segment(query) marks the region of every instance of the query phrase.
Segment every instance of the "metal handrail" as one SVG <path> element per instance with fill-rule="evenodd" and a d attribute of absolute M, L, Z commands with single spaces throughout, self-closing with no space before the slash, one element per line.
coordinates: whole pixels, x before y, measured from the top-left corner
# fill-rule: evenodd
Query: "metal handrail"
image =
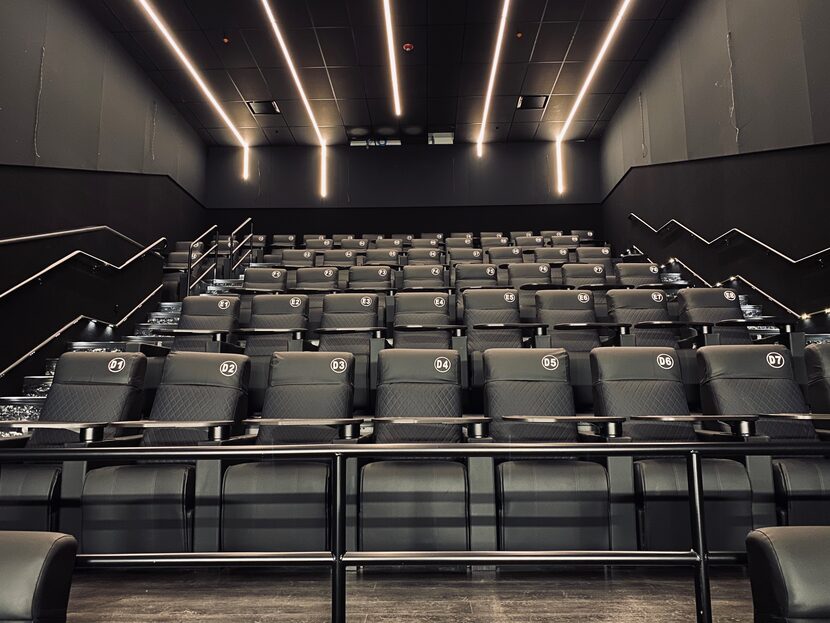
<path fill-rule="evenodd" d="M 233 271 L 241 264 L 244 259 L 249 258 L 249 267 L 253 256 L 253 241 L 254 237 L 253 230 L 253 219 L 249 216 L 235 229 L 231 233 L 229 237 L 229 260 L 231 276 L 233 276 Z M 248 234 L 239 244 L 235 244 L 235 235 L 247 225 L 250 225 L 250 230 Z M 234 257 L 238 249 L 244 247 L 246 242 L 249 244 L 248 253 L 244 255 L 235 265 L 234 263 Z"/>
<path fill-rule="evenodd" d="M 140 248 L 142 244 L 117 231 L 107 226 L 92 226 L 82 228 L 30 235 L 4 239 L 0 240 L 0 246 L 30 241 L 54 238 L 97 231 L 108 231 Z"/>
<path fill-rule="evenodd" d="M 48 272 L 78 257 L 95 263 L 102 268 L 109 270 L 119 271 L 127 268 L 130 264 L 152 252 L 161 245 L 167 245 L 167 237 L 161 237 L 128 259 L 120 265 L 114 265 L 108 262 L 81 250 L 75 251 L 61 259 L 54 262 L 39 272 L 0 294 L 0 300 L 9 295 L 33 281 L 37 281 Z M 0 378 L 4 377 L 10 371 L 24 361 L 35 355 L 38 351 L 82 319 L 86 319 L 100 322 L 99 320 L 80 314 L 57 331 L 25 354 L 13 362 L 0 372 Z M 160 284 L 113 326 L 117 328 L 129 318 L 162 288 L 164 284 Z"/>
<path fill-rule="evenodd" d="M 722 239 L 726 238 L 732 234 L 737 233 L 754 242 L 760 246 L 793 264 L 797 264 L 813 258 L 830 251 L 830 247 L 818 251 L 798 259 L 792 258 L 742 230 L 737 228 L 733 228 L 714 238 L 712 240 L 708 240 L 680 222 L 675 219 L 671 219 L 658 228 L 655 228 L 636 214 L 632 212 L 628 217 L 635 219 L 647 227 L 654 233 L 658 233 L 673 224 L 681 228 L 697 239 L 709 246 L 713 245 Z"/>
<path fill-rule="evenodd" d="M 215 276 L 218 272 L 219 225 L 214 225 L 210 227 L 198 237 L 190 243 L 188 251 L 188 257 L 186 281 L 186 295 L 190 294 L 191 289 L 200 283 L 203 278 L 213 269 Z M 214 257 L 214 262 L 213 266 L 208 268 L 195 282 L 192 282 L 193 258 L 193 248 L 212 233 L 214 234 L 214 245 L 203 254 L 199 259 L 198 264 L 213 251 Z"/>
<path fill-rule="evenodd" d="M 0 294 L 1 299 L 29 283 L 38 279 L 48 272 L 61 265 L 68 262 L 76 257 L 82 257 L 97 263 L 102 267 L 111 269 L 120 270 L 124 268 L 137 259 L 154 250 L 158 246 L 167 243 L 167 237 L 161 237 L 128 259 L 120 265 L 116 265 L 81 250 L 77 250 L 52 263 L 43 269 Z"/>
<path fill-rule="evenodd" d="M 556 564 L 693 567 L 697 623 L 712 623 L 709 565 L 717 563 L 733 564 L 745 562 L 744 552 L 709 552 L 706 539 L 702 458 L 745 456 L 822 456 L 830 452 L 829 443 L 796 444 L 771 441 L 767 443 L 743 442 L 656 442 L 576 443 L 359 444 L 270 446 L 227 446 L 24 448 L 0 449 L 0 464 L 24 461 L 60 462 L 65 461 L 115 462 L 189 460 L 206 461 L 258 461 L 280 459 L 321 459 L 330 462 L 329 487 L 330 547 L 328 551 L 287 553 L 255 552 L 237 552 L 81 554 L 77 562 L 83 566 L 174 566 L 181 567 L 210 565 L 227 566 L 248 565 L 271 566 L 322 565 L 332 568 L 331 619 L 333 623 L 346 623 L 346 567 L 380 564 L 527 565 Z M 620 457 L 685 457 L 692 547 L 684 551 L 615 550 L 539 551 L 348 551 L 346 542 L 347 494 L 346 460 L 352 457 L 396 459 L 416 457 L 530 457 L 561 458 L 597 456 Z"/>

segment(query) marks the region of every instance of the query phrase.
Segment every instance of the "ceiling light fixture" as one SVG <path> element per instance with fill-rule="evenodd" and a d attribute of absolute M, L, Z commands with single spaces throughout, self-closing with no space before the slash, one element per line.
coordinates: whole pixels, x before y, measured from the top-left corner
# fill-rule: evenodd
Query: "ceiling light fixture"
<path fill-rule="evenodd" d="M 182 64 L 226 125 L 239 143 L 243 150 L 243 179 L 247 180 L 249 176 L 249 146 L 229 117 L 200 74 L 194 66 L 168 28 L 148 0 L 137 0 L 156 28 L 179 59 Z"/>
<path fill-rule="evenodd" d="M 387 47 L 388 51 L 390 75 L 395 113 L 396 116 L 401 117 L 402 113 L 398 81 L 397 66 L 395 55 L 395 49 L 392 18 L 391 11 L 391 0 L 383 0 L 383 5 L 387 39 Z M 410 44 L 405 43 L 404 50 L 408 52 L 415 47 Z M 407 50 L 407 45 L 411 48 Z"/>
<path fill-rule="evenodd" d="M 488 86 L 486 93 L 480 131 L 477 142 L 476 151 L 479 158 L 483 156 L 483 144 L 485 135 L 486 127 L 498 66 L 509 8 L 510 0 L 504 0 L 498 32 L 493 57 Z"/>
<path fill-rule="evenodd" d="M 559 195 L 563 195 L 566 189 L 562 148 L 562 144 L 584 98 L 614 38 L 625 15 L 633 0 L 623 0 L 621 5 L 589 72 L 575 100 L 572 108 L 556 140 L 556 165 L 557 191 Z"/>
<path fill-rule="evenodd" d="M 320 194 L 324 199 L 327 195 L 327 147 L 305 92 L 293 61 L 268 0 L 260 0 L 270 23 L 276 39 L 286 62 L 316 135 L 321 149 L 321 165 Z"/>

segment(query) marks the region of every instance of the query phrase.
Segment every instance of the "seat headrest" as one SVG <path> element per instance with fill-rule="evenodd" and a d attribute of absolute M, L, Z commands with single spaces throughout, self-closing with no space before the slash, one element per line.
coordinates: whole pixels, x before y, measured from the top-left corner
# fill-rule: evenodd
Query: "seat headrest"
<path fill-rule="evenodd" d="M 370 249 L 366 251 L 366 258 L 374 261 L 390 259 L 390 261 L 397 262 L 399 252 L 397 248 L 395 249 Z"/>
<path fill-rule="evenodd" d="M 167 263 L 179 263 L 186 264 L 188 260 L 189 251 L 173 251 L 167 254 Z M 192 259 L 195 260 L 202 256 L 202 252 L 194 250 L 192 253 Z"/>
<path fill-rule="evenodd" d="M 544 244 L 544 236 L 534 236 L 520 236 L 516 237 L 516 244 L 520 246 L 536 246 Z"/>
<path fill-rule="evenodd" d="M 495 289 L 477 290 L 463 290 L 463 301 L 466 309 L 488 310 L 518 309 L 519 303 L 519 299 L 518 292 L 513 289 Z"/>
<path fill-rule="evenodd" d="M 272 357 L 270 367 L 269 386 L 273 387 L 285 385 L 314 385 L 353 384 L 354 370 L 354 355 L 347 352 L 275 352 Z"/>
<path fill-rule="evenodd" d="M 310 267 L 306 268 L 301 268 L 297 269 L 296 274 L 297 283 L 310 283 L 314 282 L 321 283 L 337 283 L 338 275 L 338 269 L 333 267 Z"/>
<path fill-rule="evenodd" d="M 250 362 L 248 357 L 244 355 L 221 353 L 203 353 L 179 351 L 170 353 L 165 359 L 161 382 L 162 385 L 196 385 L 233 388 L 247 391 L 249 375 Z"/>
<path fill-rule="evenodd" d="M 309 250 L 293 249 L 287 249 L 283 251 L 283 259 L 292 261 L 311 260 L 314 258 L 314 251 Z"/>
<path fill-rule="evenodd" d="M 581 258 L 611 258 L 611 251 L 610 247 L 581 247 L 577 249 L 577 256 Z"/>
<path fill-rule="evenodd" d="M 332 313 L 376 313 L 378 304 L 378 295 L 371 293 L 364 294 L 360 293 L 337 293 L 325 295 L 323 299 L 323 313 L 327 314 Z"/>
<path fill-rule="evenodd" d="M 404 279 L 439 279 L 443 276 L 444 269 L 440 266 L 407 265 L 403 267 Z"/>
<path fill-rule="evenodd" d="M 392 278 L 392 269 L 388 266 L 359 266 L 349 269 L 349 282 L 389 282 Z"/>
<path fill-rule="evenodd" d="M 511 264 L 508 268 L 508 273 L 510 278 L 537 278 L 543 281 L 550 281 L 550 265 L 543 263 L 524 263 L 522 264 Z"/>
<path fill-rule="evenodd" d="M 139 388 L 143 386 L 147 363 L 147 359 L 143 353 L 115 352 L 68 352 L 60 355 L 54 375 L 54 383 L 68 384 L 111 385 L 129 385 Z"/>
<path fill-rule="evenodd" d="M 811 344 L 805 348 L 805 356 L 808 378 L 809 381 L 819 381 L 825 379 L 830 378 L 830 343 L 819 343 L 815 344 Z"/>
<path fill-rule="evenodd" d="M 286 270 L 278 268 L 261 268 L 255 267 L 246 269 L 244 275 L 244 283 L 259 283 L 266 284 L 270 283 L 277 284 L 283 284 L 286 280 Z"/>
<path fill-rule="evenodd" d="M 304 295 L 294 295 L 276 294 L 274 295 L 258 295 L 253 298 L 251 311 L 252 315 L 296 314 L 308 315 L 308 296 Z"/>
<path fill-rule="evenodd" d="M 323 254 L 324 260 L 328 260 L 332 259 L 336 260 L 351 259 L 356 257 L 354 251 L 355 250 L 347 249 L 344 250 L 340 249 L 335 250 L 326 250 Z"/>
<path fill-rule="evenodd" d="M 615 267 L 617 274 L 622 277 L 643 277 L 647 276 L 655 278 L 655 283 L 659 282 L 659 274 L 660 270 L 658 264 L 648 263 L 618 263 Z"/>
<path fill-rule="evenodd" d="M 594 297 L 592 292 L 572 290 L 550 290 L 536 292 L 536 301 L 538 309 L 547 310 L 577 310 L 581 311 L 593 309 Z"/>
<path fill-rule="evenodd" d="M 483 354 L 486 381 L 535 381 L 569 383 L 569 358 L 567 352 L 563 349 L 552 349 L 536 348 L 532 349 L 512 348 L 487 349 Z"/>
<path fill-rule="evenodd" d="M 563 277 L 578 278 L 590 278 L 605 279 L 605 268 L 600 264 L 579 263 L 575 264 L 564 264 L 562 267 L 562 271 Z"/>
<path fill-rule="evenodd" d="M 676 352 L 673 348 L 651 347 L 601 347 L 592 349 L 590 356 L 594 383 L 610 381 L 646 380 L 672 381 L 681 382 L 681 375 L 680 366 Z"/>
<path fill-rule="evenodd" d="M 554 260 L 567 259 L 569 251 L 566 247 L 543 247 L 534 249 L 534 253 L 537 258 L 541 258 Z"/>
<path fill-rule="evenodd" d="M 491 247 L 487 248 L 487 251 L 490 256 L 502 259 L 509 259 L 514 257 L 519 258 L 522 256 L 522 249 L 517 246 L 504 247 L 500 246 L 498 247 Z"/>
<path fill-rule="evenodd" d="M 453 350 L 431 349 L 386 349 L 379 352 L 379 382 L 383 384 L 396 383 L 426 383 L 459 384 L 459 356 L 457 351 Z"/>
<path fill-rule="evenodd" d="M 437 249 L 429 248 L 414 248 L 409 251 L 407 255 L 411 259 L 422 259 L 429 258 L 431 259 L 439 257 L 439 252 Z"/>
<path fill-rule="evenodd" d="M 470 258 L 477 259 L 482 257 L 482 249 L 462 248 L 454 248 L 449 250 L 450 257 L 456 259 L 468 259 Z"/>
<path fill-rule="evenodd" d="M 579 235 L 561 235 L 559 236 L 551 236 L 552 246 L 565 246 L 574 245 L 579 242 Z"/>
<path fill-rule="evenodd" d="M 652 291 L 647 289 L 631 290 L 633 289 L 612 289 L 607 292 L 607 302 L 609 314 L 614 310 L 627 309 L 648 309 L 665 310 L 667 305 L 666 300 L 666 296 L 664 292 L 657 290 Z"/>
<path fill-rule="evenodd" d="M 238 295 L 211 295 L 189 296 L 184 298 L 181 311 L 181 316 L 238 316 L 239 312 L 240 300 Z"/>
<path fill-rule="evenodd" d="M 449 298 L 447 294 L 435 292 L 404 292 L 395 295 L 395 309 L 396 313 L 423 312 L 449 314 Z"/>
<path fill-rule="evenodd" d="M 701 384 L 717 379 L 793 379 L 793 374 L 790 351 L 781 345 L 718 345 L 699 348 L 697 354 L 700 370 Z"/>
<path fill-rule="evenodd" d="M 481 237 L 481 246 L 485 248 L 489 247 L 506 246 L 509 242 L 508 237 L 494 236 Z"/>
<path fill-rule="evenodd" d="M 456 279 L 488 279 L 496 281 L 497 277 L 497 267 L 492 264 L 458 264 L 456 267 Z"/>
<path fill-rule="evenodd" d="M 685 288 L 678 291 L 678 301 L 680 309 L 691 308 L 717 308 L 730 307 L 739 308 L 740 305 L 738 295 L 735 290 L 726 288 Z"/>
<path fill-rule="evenodd" d="M 276 244 L 277 243 L 294 243 L 296 239 L 296 235 L 292 234 L 272 234 L 272 243 Z"/>

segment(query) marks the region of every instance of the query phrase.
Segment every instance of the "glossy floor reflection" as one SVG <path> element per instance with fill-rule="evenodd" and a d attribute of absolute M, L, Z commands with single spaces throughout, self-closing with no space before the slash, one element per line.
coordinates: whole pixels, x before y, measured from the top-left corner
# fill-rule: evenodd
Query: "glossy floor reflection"
<path fill-rule="evenodd" d="M 692 578 L 679 571 L 657 569 L 648 571 L 585 572 L 511 573 L 476 572 L 471 574 L 391 573 L 349 574 L 349 623 L 526 623 L 549 622 L 566 623 L 695 621 Z M 198 571 L 86 572 L 76 574 L 70 601 L 69 623 L 157 623 L 203 621 L 215 623 L 323 623 L 329 621 L 329 578 L 320 574 L 202 570 Z M 741 569 L 717 569 L 712 582 L 714 618 L 717 623 L 752 623 L 750 584 Z"/>

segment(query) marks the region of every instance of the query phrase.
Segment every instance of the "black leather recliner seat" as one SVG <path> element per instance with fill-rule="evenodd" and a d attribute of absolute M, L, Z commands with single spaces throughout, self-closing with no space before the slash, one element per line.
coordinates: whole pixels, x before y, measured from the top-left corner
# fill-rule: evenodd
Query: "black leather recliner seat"
<path fill-rule="evenodd" d="M 615 271 L 618 284 L 623 286 L 638 287 L 661 283 L 659 265 L 652 263 L 621 263 L 615 264 Z"/>
<path fill-rule="evenodd" d="M 730 320 L 744 320 L 737 292 L 727 288 L 684 288 L 679 291 L 677 296 L 678 308 L 678 316 L 681 321 L 713 323 Z M 747 328 L 742 326 L 732 327 L 722 327 L 714 326 L 713 333 L 719 337 L 721 345 L 731 345 L 750 344 L 751 339 Z"/>
<path fill-rule="evenodd" d="M 830 343 L 811 344 L 805 348 L 805 361 L 807 369 L 808 388 L 807 393 L 809 403 L 813 412 L 826 414 L 830 413 Z"/>
<path fill-rule="evenodd" d="M 250 358 L 251 364 L 249 391 L 249 405 L 252 412 L 260 411 L 263 405 L 273 353 L 291 350 L 302 350 L 302 339 L 308 326 L 308 296 L 276 294 L 274 295 L 258 295 L 253 298 L 251 316 L 248 328 L 240 330 L 240 334 L 245 338 L 245 354 Z"/>
<path fill-rule="evenodd" d="M 135 419 L 140 413 L 143 386 L 147 363 L 145 355 L 140 353 L 70 352 L 62 355 L 58 361 L 51 389 L 47 395 L 39 417 L 39 422 L 60 423 L 112 422 Z M 61 465 L 35 464 L 16 465 L 5 463 L 0 466 L 0 530 L 54 530 L 58 527 L 59 505 L 62 471 Z M 12 438 L 0 440 L 0 447 L 24 444 L 26 448 L 60 447 L 80 441 L 78 433 L 69 430 L 35 429 L 28 439 Z"/>
<path fill-rule="evenodd" d="M 495 469 L 498 501 L 498 539 L 500 550 L 610 550 L 609 487 L 606 469 L 598 463 L 576 460 L 527 458 L 497 461 Z M 495 442 L 521 442 L 574 443 L 578 441 L 577 423 L 529 423 L 504 420 L 510 416 L 550 416 L 573 417 L 575 413 L 568 372 L 568 355 L 563 349 L 489 349 L 484 354 L 485 376 L 485 415 L 491 418 L 490 434 Z"/>
<path fill-rule="evenodd" d="M 323 551 L 329 549 L 329 466 L 327 462 L 282 460 L 231 465 L 225 472 L 222 493 L 222 518 L 221 541 L 223 551 Z M 308 420 L 330 421 L 351 418 L 352 412 L 354 358 L 351 353 L 289 352 L 275 353 L 270 363 L 270 374 L 261 421 L 248 420 L 259 425 L 255 443 L 261 445 L 327 443 L 335 442 L 339 438 L 337 425 L 305 425 Z M 292 419 L 301 425 L 290 425 Z"/>
<path fill-rule="evenodd" d="M 407 460 L 380 460 L 365 465 L 361 468 L 359 502 L 359 549 L 364 551 L 469 550 L 468 491 L 466 461 L 427 459 Z M 379 379 L 375 416 L 374 440 L 378 443 L 451 443 L 463 441 L 459 425 L 428 422 L 432 418 L 456 418 L 462 415 L 458 354 L 451 350 L 401 350 L 384 350 L 379 357 Z M 418 423 L 381 422 L 376 418 L 418 418 Z"/>
<path fill-rule="evenodd" d="M 149 463 L 100 467 L 87 473 L 82 495 L 82 550 L 87 553 L 171 552 L 191 552 L 193 545 L 193 515 L 197 488 L 195 467 L 191 462 Z M 213 444 L 209 430 L 218 425 L 231 432 L 238 430 L 247 412 L 247 390 L 249 374 L 249 360 L 245 355 L 177 352 L 168 356 L 148 421 L 130 422 L 131 427 L 144 430 L 138 444 L 145 447 L 160 446 Z"/>
<path fill-rule="evenodd" d="M 395 295 L 395 314 L 393 322 L 393 344 L 395 348 L 414 348 L 447 349 L 451 347 L 452 337 L 452 329 L 440 329 L 428 330 L 428 326 L 447 327 L 451 326 L 450 309 L 450 298 L 446 293 L 436 292 L 400 292 Z"/>
<path fill-rule="evenodd" d="M 806 414 L 808 410 L 801 390 L 793 376 L 791 355 L 786 348 L 776 345 L 737 345 L 733 346 L 707 346 L 698 350 L 699 365 L 701 372 L 701 400 L 704 413 L 716 415 L 731 414 L 775 414 L 779 413 Z M 771 466 L 773 474 L 778 522 L 784 525 L 830 525 L 830 459 L 804 456 L 773 458 Z M 812 422 L 779 418 L 761 418 L 755 425 L 756 433 L 771 440 L 796 443 L 813 443 L 820 439 Z"/>
<path fill-rule="evenodd" d="M 524 263 L 522 264 L 512 264 L 508 266 L 508 286 L 519 291 L 520 311 L 521 318 L 532 322 L 535 317 L 535 295 L 538 290 L 551 286 L 551 266 L 546 263 Z"/>
<path fill-rule="evenodd" d="M 180 317 L 174 335 L 171 351 L 207 352 L 221 348 L 221 341 L 216 340 L 217 335 L 226 341 L 237 328 L 240 309 L 240 298 L 236 295 L 205 295 L 201 296 L 188 296 L 183 300 Z"/>
<path fill-rule="evenodd" d="M 511 289 L 487 289 L 483 290 L 467 289 L 462 292 L 464 310 L 463 317 L 466 328 L 468 357 L 471 374 L 471 383 L 473 387 L 482 387 L 484 380 L 483 352 L 490 348 L 521 348 L 523 344 L 522 329 L 518 326 L 521 322 L 518 291 Z"/>
<path fill-rule="evenodd" d="M 594 407 L 597 416 L 688 416 L 689 412 L 675 349 L 655 347 L 617 347 L 594 349 L 591 354 L 595 396 Z M 634 477 L 638 522 L 638 539 L 642 550 L 688 550 L 691 546 L 688 493 L 685 458 L 642 458 L 634 461 Z M 707 542 L 710 550 L 741 550 L 746 534 L 753 528 L 752 491 L 745 466 L 733 459 L 707 458 L 702 460 Z M 641 421 L 631 420 L 623 424 L 623 434 L 635 441 L 699 441 L 698 436 L 692 422 Z"/>

